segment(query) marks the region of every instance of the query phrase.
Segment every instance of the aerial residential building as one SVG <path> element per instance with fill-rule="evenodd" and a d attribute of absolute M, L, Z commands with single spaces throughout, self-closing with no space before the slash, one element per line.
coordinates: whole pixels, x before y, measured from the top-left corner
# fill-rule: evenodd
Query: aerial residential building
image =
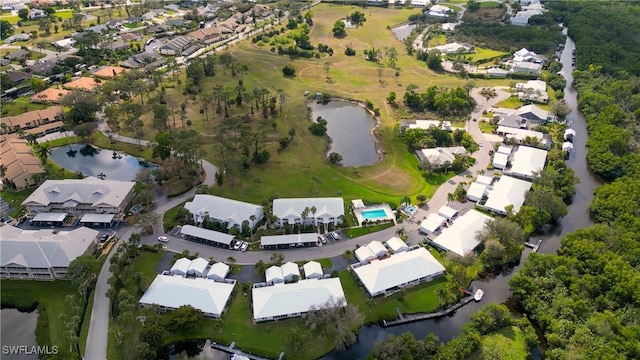
<path fill-rule="evenodd" d="M 0 161 L 5 168 L 3 177 L 0 180 L 4 186 L 11 184 L 15 185 L 16 189 L 19 190 L 35 185 L 40 175 L 44 173 L 44 169 L 42 167 L 39 159 L 33 154 L 33 150 L 28 144 L 27 140 L 17 139 L 9 139 L 3 136 L 0 139 Z"/>
<path fill-rule="evenodd" d="M 376 258 L 376 256 L 371 249 L 366 246 L 359 246 L 354 252 L 355 257 L 358 261 L 363 262 Z"/>
<path fill-rule="evenodd" d="M 423 163 L 427 162 L 433 166 L 442 166 L 447 163 L 451 164 L 455 159 L 457 155 L 466 155 L 466 149 L 461 146 L 456 146 L 454 147 L 441 147 L 425 149 L 416 150 L 416 153 L 420 162 Z"/>
<path fill-rule="evenodd" d="M 444 205 L 438 210 L 438 214 L 446 218 L 447 219 L 452 220 L 458 216 L 458 210 L 456 210 L 446 205 Z"/>
<path fill-rule="evenodd" d="M 426 49 L 430 51 L 435 50 L 443 54 L 462 54 L 473 53 L 475 50 L 473 45 L 466 43 L 454 42 L 446 44 L 436 46 Z"/>
<path fill-rule="evenodd" d="M 404 252 L 402 251 L 407 251 L 409 248 L 405 242 L 399 238 L 397 237 L 391 237 L 386 243 L 387 247 L 390 249 L 395 253 Z"/>
<path fill-rule="evenodd" d="M 493 168 L 503 170 L 508 167 L 509 161 L 509 155 L 502 153 L 497 152 L 493 155 L 493 159 L 492 164 Z"/>
<path fill-rule="evenodd" d="M 65 277 L 70 263 L 78 257 L 92 252 L 99 232 L 85 227 L 81 227 L 68 231 L 61 231 L 48 229 L 40 230 L 24 230 L 10 225 L 6 225 L 1 228 L 0 249 L 0 278 L 46 280 L 51 280 Z"/>
<path fill-rule="evenodd" d="M 207 273 L 206 277 L 209 279 L 216 280 L 224 280 L 228 274 L 230 269 L 228 265 L 221 262 L 219 262 L 212 265 Z"/>
<path fill-rule="evenodd" d="M 127 71 L 129 71 L 128 70 L 122 67 L 116 66 L 103 66 L 94 71 L 93 70 L 93 75 L 99 78 L 113 78 Z"/>
<path fill-rule="evenodd" d="M 400 252 L 392 255 L 381 260 L 374 260 L 368 263 L 359 263 L 351 266 L 353 272 L 370 295 L 372 297 L 397 291 L 407 286 L 416 285 L 422 282 L 429 281 L 444 274 L 445 268 L 423 247 L 414 246 L 406 251 Z"/>
<path fill-rule="evenodd" d="M 285 280 L 282 272 L 282 268 L 278 266 L 271 266 L 265 270 L 265 275 L 266 283 L 271 285 L 275 284 L 284 283 Z"/>
<path fill-rule="evenodd" d="M 476 182 L 472 182 L 474 183 L 471 183 L 467 191 L 467 196 L 468 200 L 475 202 L 477 202 L 481 201 L 483 197 L 487 195 L 489 186 L 486 184 Z"/>
<path fill-rule="evenodd" d="M 434 5 L 430 7 L 428 11 L 427 16 L 437 18 L 444 18 L 448 17 L 451 12 L 452 14 L 452 9 L 445 6 L 439 5 Z"/>
<path fill-rule="evenodd" d="M 321 264 L 315 261 L 309 261 L 303 265 L 304 274 L 306 279 L 314 279 L 321 278 L 324 276 Z"/>
<path fill-rule="evenodd" d="M 262 284 L 254 284 L 252 291 L 252 305 L 254 322 L 258 322 L 275 320 L 294 317 L 304 316 L 311 311 L 312 307 L 320 307 L 327 303 L 333 304 L 337 306 L 346 306 L 345 296 L 339 278 L 330 278 L 326 279 L 311 279 L 301 280 L 295 283 L 283 284 L 278 284 L 271 286 L 265 286 Z"/>
<path fill-rule="evenodd" d="M 94 78 L 90 77 L 81 77 L 71 81 L 67 83 L 63 84 L 63 87 L 70 90 L 78 90 L 90 92 L 94 92 L 97 86 L 99 85 Z"/>
<path fill-rule="evenodd" d="M 487 69 L 487 75 L 488 73 L 489 77 L 496 78 L 505 78 L 508 76 L 509 72 L 509 71 L 500 68 L 496 68 L 495 67 Z"/>
<path fill-rule="evenodd" d="M 153 282 L 139 301 L 139 304 L 144 307 L 157 305 L 163 311 L 175 310 L 183 306 L 190 306 L 203 312 L 206 317 L 215 318 L 220 318 L 224 312 L 232 293 L 235 284 L 235 280 L 223 280 L 221 281 L 204 278 L 190 278 L 163 274 L 156 276 Z"/>
<path fill-rule="evenodd" d="M 52 123 L 56 123 L 58 128 L 62 126 L 63 112 L 61 106 L 53 106 L 42 110 L 29 111 L 19 115 L 14 116 L 2 117 L 0 121 L 3 125 L 0 131 L 3 134 L 14 133 L 21 129 L 24 130 L 32 129 Z"/>
<path fill-rule="evenodd" d="M 300 273 L 299 268 L 297 264 L 292 262 L 285 262 L 281 267 L 282 275 L 285 281 L 293 281 L 297 279 L 300 279 Z"/>
<path fill-rule="evenodd" d="M 463 257 L 475 250 L 481 244 L 476 238 L 477 232 L 483 230 L 487 222 L 491 221 L 491 217 L 485 215 L 478 211 L 471 209 L 465 214 L 456 219 L 451 226 L 443 230 L 439 236 L 432 241 L 434 245 Z"/>
<path fill-rule="evenodd" d="M 302 214 L 307 210 L 306 216 L 304 220 L 304 224 L 314 224 L 315 226 L 331 224 L 335 226 L 342 223 L 344 215 L 344 203 L 342 198 L 334 197 L 328 197 L 326 198 L 281 198 L 273 200 L 273 214 L 278 218 L 277 222 L 278 226 L 301 224 L 303 221 Z M 311 211 L 315 209 L 315 212 Z"/>
<path fill-rule="evenodd" d="M 30 102 L 43 103 L 54 103 L 58 104 L 61 103 L 65 96 L 72 92 L 67 90 L 54 88 L 49 88 L 39 93 L 35 94 L 30 97 Z"/>
<path fill-rule="evenodd" d="M 228 229 L 236 226 L 241 230 L 243 222 L 247 221 L 250 228 L 253 229 L 262 221 L 264 215 L 262 206 L 216 196 L 201 194 L 197 194 L 191 202 L 185 203 L 184 207 L 192 214 L 194 222 L 201 225 L 205 219 L 224 224 L 226 223 Z"/>
<path fill-rule="evenodd" d="M 477 183 L 488 185 L 490 185 L 493 183 L 493 179 L 494 179 L 492 176 L 478 175 L 475 181 Z"/>
<path fill-rule="evenodd" d="M 189 259 L 184 257 L 179 259 L 175 262 L 169 272 L 173 275 L 183 276 L 187 275 L 187 271 L 188 271 L 192 261 Z"/>
<path fill-rule="evenodd" d="M 84 179 L 47 180 L 22 202 L 30 215 L 55 212 L 60 213 L 68 213 L 74 215 L 80 215 L 88 213 L 101 214 L 122 214 L 129 205 L 133 199 L 135 182 L 130 182 L 110 180 L 102 180 L 92 177 L 88 177 Z"/>
<path fill-rule="evenodd" d="M 387 248 L 380 242 L 374 240 L 367 244 L 367 248 L 369 248 L 376 257 L 379 257 L 387 254 L 388 252 Z"/>
<path fill-rule="evenodd" d="M 527 179 L 532 179 L 535 173 L 540 172 L 544 167 L 548 151 L 540 149 L 526 146 L 519 146 L 513 157 L 511 163 L 513 164 L 507 173 L 515 177 Z"/>
<path fill-rule="evenodd" d="M 516 83 L 515 89 L 518 94 L 519 99 L 523 101 L 532 101 L 544 103 L 548 102 L 547 86 L 546 82 L 539 80 L 530 80 L 524 83 Z"/>
<path fill-rule="evenodd" d="M 192 260 L 187 270 L 187 275 L 193 275 L 196 277 L 202 277 L 206 276 L 206 269 L 209 265 L 208 261 L 202 258 L 198 257 L 198 258 Z"/>
<path fill-rule="evenodd" d="M 532 184 L 531 182 L 514 178 L 509 176 L 504 175 L 493 185 L 493 189 L 489 192 L 487 202 L 483 205 L 486 209 L 495 213 L 506 215 L 508 214 L 507 208 L 512 207 L 511 213 L 517 214 L 524 202 L 526 194 L 531 188 Z"/>

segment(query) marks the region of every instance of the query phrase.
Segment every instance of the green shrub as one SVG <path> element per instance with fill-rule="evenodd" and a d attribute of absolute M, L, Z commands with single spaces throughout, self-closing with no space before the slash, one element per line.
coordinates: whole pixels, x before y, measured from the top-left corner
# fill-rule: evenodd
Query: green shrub
<path fill-rule="evenodd" d="M 37 309 L 39 304 L 37 300 L 28 295 L 24 294 L 16 294 L 10 293 L 4 296 L 3 296 L 0 302 L 0 308 L 5 309 L 5 308 L 9 309 L 13 308 L 19 311 L 28 313 L 32 312 Z"/>

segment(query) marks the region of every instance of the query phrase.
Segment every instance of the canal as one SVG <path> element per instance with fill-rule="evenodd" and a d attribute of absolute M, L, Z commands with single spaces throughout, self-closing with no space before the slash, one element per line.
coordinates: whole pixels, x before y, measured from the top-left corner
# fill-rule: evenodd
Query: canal
<path fill-rule="evenodd" d="M 567 37 L 564 49 L 561 54 L 560 59 L 563 66 L 562 73 L 568 81 L 564 91 L 565 100 L 572 111 L 567 117 L 567 121 L 576 132 L 573 142 L 574 147 L 570 157 L 567 161 L 567 165 L 573 169 L 580 181 L 576 186 L 576 191 L 573 202 L 569 207 L 568 213 L 553 230 L 549 235 L 535 237 L 544 239 L 538 253 L 555 254 L 561 245 L 560 241 L 562 236 L 573 231 L 593 225 L 589 212 L 589 206 L 592 201 L 595 188 L 599 186 L 602 182 L 589 170 L 586 158 L 586 143 L 587 137 L 586 120 L 577 107 L 577 90 L 572 86 L 573 80 L 572 52 L 575 47 L 574 41 Z M 447 341 L 459 334 L 462 326 L 470 320 L 471 315 L 486 305 L 492 303 L 507 303 L 512 297 L 507 283 L 520 268 L 532 250 L 526 248 L 522 255 L 520 264 L 507 272 L 488 279 L 480 279 L 474 282 L 472 286 L 483 289 L 485 293 L 482 301 L 478 303 L 472 302 L 448 316 L 439 319 L 427 320 L 389 328 L 385 328 L 375 325 L 361 328 L 358 335 L 359 342 L 344 351 L 331 353 L 322 359 L 327 360 L 335 359 L 342 360 L 365 359 L 371 351 L 377 342 L 384 340 L 391 334 L 397 335 L 409 331 L 418 339 L 423 339 L 428 333 L 435 333 L 441 341 Z"/>

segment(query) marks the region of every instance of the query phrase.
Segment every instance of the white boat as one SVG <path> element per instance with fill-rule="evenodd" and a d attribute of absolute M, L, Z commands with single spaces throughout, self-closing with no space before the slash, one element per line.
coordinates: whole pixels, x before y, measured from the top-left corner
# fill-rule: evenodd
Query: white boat
<path fill-rule="evenodd" d="M 474 295 L 474 300 L 476 301 L 480 301 L 482 298 L 484 294 L 484 291 L 481 289 L 477 289 Z"/>

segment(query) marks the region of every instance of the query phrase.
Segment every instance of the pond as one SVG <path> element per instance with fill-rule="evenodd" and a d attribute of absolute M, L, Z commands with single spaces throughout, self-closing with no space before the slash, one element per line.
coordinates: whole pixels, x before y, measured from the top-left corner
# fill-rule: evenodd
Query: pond
<path fill-rule="evenodd" d="M 1 359 L 5 360 L 16 359 L 38 359 L 38 354 L 27 354 L 23 352 L 22 354 L 6 354 L 10 350 L 4 346 L 27 346 L 30 351 L 33 346 L 37 346 L 35 334 L 38 312 L 24 313 L 14 309 L 1 309 L 0 316 L 2 318 L 0 335 L 3 348 Z"/>
<path fill-rule="evenodd" d="M 116 153 L 114 157 L 114 151 L 97 148 L 90 145 L 81 143 L 52 149 L 50 157 L 57 165 L 71 171 L 81 172 L 85 176 L 96 176 L 101 173 L 106 174 L 106 179 L 110 180 L 131 181 L 141 169 L 147 167 L 154 168 L 156 167 L 143 161 L 139 161 L 137 157 L 121 153 Z"/>
<path fill-rule="evenodd" d="M 312 111 L 312 117 L 314 120 L 321 117 L 327 121 L 327 134 L 331 139 L 330 149 L 327 154 L 334 152 L 339 153 L 343 159 L 341 163 L 344 166 L 365 166 L 374 164 L 378 162 L 380 157 L 377 151 L 376 140 L 373 131 L 377 121 L 363 108 L 359 105 L 343 101 L 332 101 L 325 105 L 314 103 L 309 105 Z"/>
<path fill-rule="evenodd" d="M 394 35 L 398 40 L 403 41 L 407 38 L 416 27 L 416 25 L 414 24 L 406 24 L 393 28 L 392 31 Z"/>

